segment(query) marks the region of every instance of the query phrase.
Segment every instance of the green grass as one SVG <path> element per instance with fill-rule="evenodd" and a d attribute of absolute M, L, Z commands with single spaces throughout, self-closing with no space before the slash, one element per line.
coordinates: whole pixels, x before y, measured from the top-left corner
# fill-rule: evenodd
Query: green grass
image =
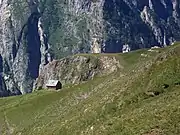
<path fill-rule="evenodd" d="M 180 81 L 180 45 L 176 45 L 161 49 L 157 49 L 159 52 L 150 52 L 147 50 L 141 50 L 124 54 L 78 54 L 89 57 L 100 57 L 103 55 L 110 57 L 115 56 L 121 63 L 124 68 L 110 75 L 95 78 L 79 85 L 69 85 L 60 91 L 53 91 L 43 90 L 35 92 L 31 94 L 13 97 L 4 98 L 0 99 L 0 134 L 5 135 L 9 133 L 9 132 L 15 135 L 21 134 L 22 135 L 90 135 L 180 135 L 180 86 L 176 84 Z M 165 88 L 162 86 L 166 83 L 169 87 Z M 140 54 L 147 54 L 146 57 Z"/>

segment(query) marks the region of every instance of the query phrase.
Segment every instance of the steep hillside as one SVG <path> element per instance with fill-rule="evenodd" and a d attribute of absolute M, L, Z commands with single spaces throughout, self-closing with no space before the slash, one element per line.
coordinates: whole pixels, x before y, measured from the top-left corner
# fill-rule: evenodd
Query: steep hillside
<path fill-rule="evenodd" d="M 69 85 L 58 91 L 49 91 L 44 89 L 40 91 L 30 94 L 21 96 L 4 98 L 0 99 L 0 131 L 2 135 L 8 134 L 19 135 L 17 134 L 25 135 L 29 134 L 34 135 L 47 135 L 52 134 L 75 135 L 104 135 L 109 134 L 126 135 L 180 135 L 180 130 L 179 126 L 180 120 L 180 90 L 180 44 L 174 44 L 176 45 L 161 49 L 141 50 L 124 54 L 112 54 L 109 57 L 115 56 L 119 61 L 123 68 L 121 68 L 108 75 L 97 77 L 82 84 L 76 85 Z"/>

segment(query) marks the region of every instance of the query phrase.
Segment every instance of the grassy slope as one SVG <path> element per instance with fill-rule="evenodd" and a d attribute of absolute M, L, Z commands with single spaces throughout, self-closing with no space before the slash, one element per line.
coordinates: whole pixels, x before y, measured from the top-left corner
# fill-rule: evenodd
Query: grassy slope
<path fill-rule="evenodd" d="M 8 133 L 26 135 L 48 135 L 55 134 L 70 135 L 74 134 L 95 135 L 107 135 L 105 134 L 114 135 L 133 135 L 137 134 L 152 135 L 164 134 L 171 135 L 180 134 L 180 86 L 174 84 L 180 82 L 180 46 L 179 44 L 159 50 L 159 52 L 150 52 L 146 50 L 141 50 L 125 54 L 101 54 L 103 55 L 116 56 L 121 62 L 124 68 L 113 74 L 108 76 L 96 78 L 80 85 L 73 86 L 69 88 L 65 88 L 58 92 L 48 91 L 41 91 L 26 95 L 16 97 L 12 97 L 0 99 L 0 132 L 4 135 Z M 169 84 L 168 88 L 164 89 L 162 84 Z M 153 97 L 152 93 L 158 93 L 159 95 Z M 148 57 L 141 56 L 142 53 L 148 55 Z M 94 55 L 98 57 L 100 55 Z"/>

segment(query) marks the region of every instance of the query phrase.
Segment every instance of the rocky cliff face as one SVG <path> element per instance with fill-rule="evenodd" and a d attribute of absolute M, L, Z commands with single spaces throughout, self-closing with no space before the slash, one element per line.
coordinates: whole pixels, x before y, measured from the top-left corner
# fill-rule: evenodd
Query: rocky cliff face
<path fill-rule="evenodd" d="M 31 1 L 20 1 L 14 0 L 10 1 L 6 0 L 0 0 L 0 20 L 1 24 L 0 29 L 0 52 L 1 82 L 2 86 L 0 89 L 1 93 L 5 93 L 4 96 L 28 93 L 32 91 L 33 81 L 38 77 L 39 71 L 42 65 L 46 63 L 45 59 L 46 55 L 47 44 L 44 42 L 45 38 L 42 31 L 39 18 L 41 16 L 37 5 L 37 1 L 29 0 Z"/>
<path fill-rule="evenodd" d="M 180 40 L 180 2 L 177 0 L 66 0 L 62 1 L 56 0 L 47 0 L 43 12 L 42 20 L 48 36 L 49 42 L 52 46 L 51 48 L 55 54 L 56 57 L 61 57 L 80 52 L 96 52 L 94 53 L 103 52 L 121 52 L 123 48 L 123 45 L 128 46 L 133 50 L 141 48 L 150 47 L 154 45 L 158 45 L 162 47 L 170 44 L 176 40 Z"/>
<path fill-rule="evenodd" d="M 80 53 L 119 52 L 124 51 L 123 48 L 129 48 L 125 50 L 132 50 L 146 47 L 150 47 L 153 45 L 165 46 L 170 44 L 175 41 L 180 39 L 180 4 L 179 0 L 0 0 L 0 63 L 0 85 L 0 91 L 6 95 L 10 95 L 28 93 L 32 91 L 33 85 L 34 82 L 39 75 L 39 73 L 48 62 L 50 62 L 52 57 L 57 58 L 61 58 L 73 54 Z"/>
<path fill-rule="evenodd" d="M 175 40 L 179 39 L 180 22 L 179 21 L 180 10 L 179 0 L 120 0 L 122 1 L 114 0 L 107 0 L 104 5 L 104 16 L 106 33 L 109 33 L 105 41 L 105 52 L 116 52 L 121 51 L 123 44 L 128 44 L 132 50 L 140 48 L 149 47 L 153 45 L 165 46 L 171 44 Z"/>

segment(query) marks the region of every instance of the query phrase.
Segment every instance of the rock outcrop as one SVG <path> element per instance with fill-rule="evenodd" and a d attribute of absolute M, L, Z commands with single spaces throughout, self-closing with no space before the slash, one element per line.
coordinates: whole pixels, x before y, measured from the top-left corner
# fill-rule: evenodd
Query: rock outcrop
<path fill-rule="evenodd" d="M 40 75 L 37 80 L 35 85 L 35 89 L 39 89 L 46 88 L 46 84 L 50 78 L 51 79 L 60 80 L 63 85 L 70 84 L 78 84 L 88 80 L 92 79 L 96 76 L 108 75 L 118 70 L 119 69 L 123 68 L 120 64 L 119 60 L 115 59 L 117 58 L 113 56 L 94 56 L 88 55 L 84 56 L 78 55 L 80 56 L 75 56 L 64 58 L 60 60 L 55 60 L 46 65 L 42 71 L 41 71 Z"/>

